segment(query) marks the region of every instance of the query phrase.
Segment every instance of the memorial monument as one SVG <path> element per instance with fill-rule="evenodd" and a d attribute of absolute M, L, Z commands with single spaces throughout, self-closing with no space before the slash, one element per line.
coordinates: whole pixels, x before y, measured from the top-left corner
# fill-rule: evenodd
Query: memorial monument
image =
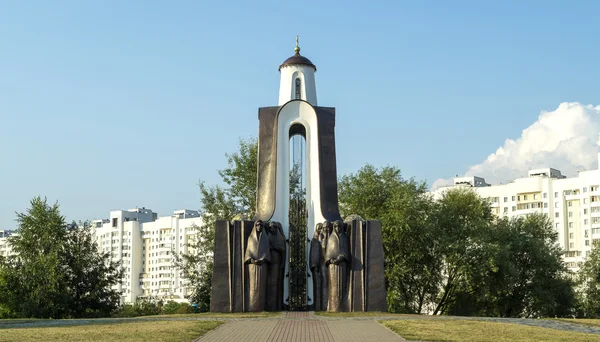
<path fill-rule="evenodd" d="M 233 312 L 291 310 L 343 311 L 386 311 L 386 297 L 384 275 L 384 260 L 380 222 L 357 219 L 343 222 L 339 212 L 338 203 L 335 140 L 335 108 L 318 106 L 315 79 L 316 66 L 307 58 L 301 55 L 297 36 L 295 54 L 280 65 L 279 70 L 281 74 L 278 106 L 259 108 L 258 168 L 256 214 L 252 221 L 218 221 L 215 230 L 214 267 L 212 282 L 211 312 Z M 306 182 L 305 197 L 301 200 L 290 198 L 290 138 L 299 135 L 305 139 L 305 151 L 302 155 Z"/>

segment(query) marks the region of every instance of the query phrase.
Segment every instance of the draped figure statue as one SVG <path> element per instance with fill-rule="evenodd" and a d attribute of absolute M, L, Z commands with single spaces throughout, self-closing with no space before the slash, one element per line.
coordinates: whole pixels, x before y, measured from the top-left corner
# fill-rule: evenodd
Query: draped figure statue
<path fill-rule="evenodd" d="M 267 229 L 268 234 L 271 258 L 271 261 L 268 265 L 266 310 L 273 311 L 278 311 L 282 309 L 283 303 L 283 287 L 281 286 L 281 275 L 284 271 L 285 263 L 285 257 L 286 243 L 285 238 L 279 228 L 280 224 L 277 222 L 270 222 Z"/>
<path fill-rule="evenodd" d="M 255 222 L 254 227 L 248 239 L 244 262 L 248 265 L 249 285 L 249 297 L 248 310 L 252 312 L 265 311 L 266 299 L 268 265 L 271 261 L 271 255 L 270 251 L 269 238 L 263 227 L 263 222 L 259 220 Z"/>
<path fill-rule="evenodd" d="M 310 255 L 309 259 L 310 263 L 311 277 L 313 284 L 313 296 L 314 310 L 319 311 L 323 310 L 322 282 L 321 273 L 323 256 L 321 244 L 321 236 L 323 228 L 323 224 L 319 223 L 316 226 L 314 235 L 310 243 Z"/>
<path fill-rule="evenodd" d="M 349 253 L 349 239 L 343 222 L 340 220 L 334 222 L 333 228 L 334 232 L 328 237 L 325 259 L 325 263 L 329 272 L 329 278 L 328 311 L 337 312 L 346 311 L 347 298 L 348 292 L 348 264 L 350 260 Z"/>
<path fill-rule="evenodd" d="M 326 264 L 326 251 L 329 237 L 333 230 L 333 224 L 329 221 L 325 221 L 323 224 L 323 229 L 320 238 L 322 258 L 321 259 L 321 285 L 322 289 L 321 292 L 322 296 L 321 300 L 322 302 L 322 306 L 321 310 L 326 311 L 328 310 L 329 279 L 329 270 Z"/>

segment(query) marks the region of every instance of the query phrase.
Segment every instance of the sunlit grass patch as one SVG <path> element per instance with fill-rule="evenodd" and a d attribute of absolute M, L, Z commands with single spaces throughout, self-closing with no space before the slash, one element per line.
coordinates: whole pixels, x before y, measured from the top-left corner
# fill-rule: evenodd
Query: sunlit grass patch
<path fill-rule="evenodd" d="M 155 321 L 151 322 L 131 321 L 124 321 L 120 323 L 77 325 L 58 327 L 45 327 L 0 329 L 0 341 L 28 342 L 49 341 L 105 341 L 110 342 L 117 341 L 130 342 L 155 341 L 174 342 L 191 341 L 223 323 L 216 321 Z"/>
<path fill-rule="evenodd" d="M 507 323 L 445 319 L 429 319 L 423 320 L 412 319 L 408 320 L 400 320 L 382 321 L 381 323 L 388 327 L 404 338 L 410 340 L 414 340 L 454 342 L 514 342 L 545 341 L 570 341 L 574 342 L 593 341 L 600 341 L 600 335 L 572 332 L 546 328 Z"/>

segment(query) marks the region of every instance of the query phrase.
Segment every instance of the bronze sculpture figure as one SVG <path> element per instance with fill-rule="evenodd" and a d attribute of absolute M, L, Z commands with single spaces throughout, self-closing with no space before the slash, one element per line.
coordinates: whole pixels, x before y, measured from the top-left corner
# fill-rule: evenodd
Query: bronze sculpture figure
<path fill-rule="evenodd" d="M 310 265 L 311 275 L 313 286 L 313 296 L 314 310 L 317 311 L 323 310 L 322 297 L 322 284 L 321 271 L 323 263 L 323 256 L 321 244 L 321 238 L 323 227 L 322 223 L 318 223 L 316 226 L 314 235 L 310 243 Z"/>
<path fill-rule="evenodd" d="M 349 244 L 348 238 L 344 224 L 341 220 L 334 221 L 334 232 L 330 235 L 328 239 L 325 259 L 325 263 L 329 272 L 329 284 L 328 307 L 328 311 L 337 312 L 346 311 L 345 307 L 346 305 L 348 290 L 348 264 L 350 260 L 348 244 Z"/>
<path fill-rule="evenodd" d="M 283 298 L 283 288 L 281 282 L 281 275 L 284 271 L 285 263 L 285 240 L 279 228 L 280 224 L 277 222 L 270 222 L 267 229 L 269 241 L 271 257 L 271 261 L 268 265 L 266 310 L 274 311 L 281 310 Z"/>
<path fill-rule="evenodd" d="M 271 256 L 269 243 L 269 239 L 264 229 L 262 220 L 255 221 L 254 227 L 248 239 L 244 262 L 248 265 L 249 287 L 249 294 L 248 311 L 264 311 L 266 302 L 267 279 L 268 265 L 271 261 Z"/>

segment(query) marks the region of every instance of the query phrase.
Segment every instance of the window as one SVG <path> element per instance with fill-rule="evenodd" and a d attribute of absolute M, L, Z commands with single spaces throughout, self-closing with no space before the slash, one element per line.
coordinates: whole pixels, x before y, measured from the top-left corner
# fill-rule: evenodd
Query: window
<path fill-rule="evenodd" d="M 516 211 L 516 206 L 512 206 L 512 210 L 513 212 Z"/>
<path fill-rule="evenodd" d="M 117 227 L 118 223 L 118 218 L 113 218 L 112 221 L 112 227 Z"/>
<path fill-rule="evenodd" d="M 301 80 L 298 76 L 295 80 L 295 99 L 301 99 Z"/>
<path fill-rule="evenodd" d="M 584 232 L 584 236 L 586 239 L 589 235 L 589 230 L 586 229 Z"/>
<path fill-rule="evenodd" d="M 554 207 L 557 208 L 559 206 L 559 202 L 555 202 Z"/>
<path fill-rule="evenodd" d="M 548 208 L 548 204 L 546 201 L 544 204 L 544 208 Z"/>
<path fill-rule="evenodd" d="M 572 203 L 570 200 L 568 203 L 568 207 L 572 207 Z"/>
<path fill-rule="evenodd" d="M 558 197 L 558 192 L 555 192 L 554 195 L 555 198 Z"/>
<path fill-rule="evenodd" d="M 543 198 L 546 199 L 547 197 L 547 193 L 544 192 L 543 194 Z"/>
<path fill-rule="evenodd" d="M 585 216 L 588 212 L 588 209 L 584 209 L 584 211 L 583 212 Z"/>
<path fill-rule="evenodd" d="M 507 202 L 508 201 L 508 197 L 504 197 L 504 202 Z"/>
<path fill-rule="evenodd" d="M 574 243 L 569 243 L 569 248 L 574 248 Z"/>
<path fill-rule="evenodd" d="M 587 187 L 583 187 L 583 193 L 586 193 L 587 191 Z"/>
<path fill-rule="evenodd" d="M 527 200 L 527 195 L 524 195 L 523 198 L 525 200 Z"/>
<path fill-rule="evenodd" d="M 589 246 L 589 240 L 585 240 L 585 246 Z"/>
<path fill-rule="evenodd" d="M 557 211 L 555 214 L 556 219 L 557 218 L 559 217 L 559 213 Z"/>
<path fill-rule="evenodd" d="M 556 223 L 555 225 L 558 230 L 559 227 L 559 223 Z"/>
<path fill-rule="evenodd" d="M 513 201 L 515 201 L 515 196 L 512 196 L 511 199 Z"/>
<path fill-rule="evenodd" d="M 537 199 L 537 194 L 534 194 L 533 197 L 533 199 Z"/>
<path fill-rule="evenodd" d="M 568 212 L 568 217 L 572 217 L 573 216 L 573 212 L 571 211 Z"/>
<path fill-rule="evenodd" d="M 587 225 L 589 221 L 587 220 L 589 219 L 584 219 L 584 224 Z"/>
<path fill-rule="evenodd" d="M 574 237 L 574 233 L 569 233 L 569 239 L 573 239 Z"/>
<path fill-rule="evenodd" d="M 573 228 L 573 222 L 569 222 L 568 226 L 569 228 Z"/>
<path fill-rule="evenodd" d="M 507 214 L 508 212 L 508 207 L 504 207 L 504 214 Z"/>

